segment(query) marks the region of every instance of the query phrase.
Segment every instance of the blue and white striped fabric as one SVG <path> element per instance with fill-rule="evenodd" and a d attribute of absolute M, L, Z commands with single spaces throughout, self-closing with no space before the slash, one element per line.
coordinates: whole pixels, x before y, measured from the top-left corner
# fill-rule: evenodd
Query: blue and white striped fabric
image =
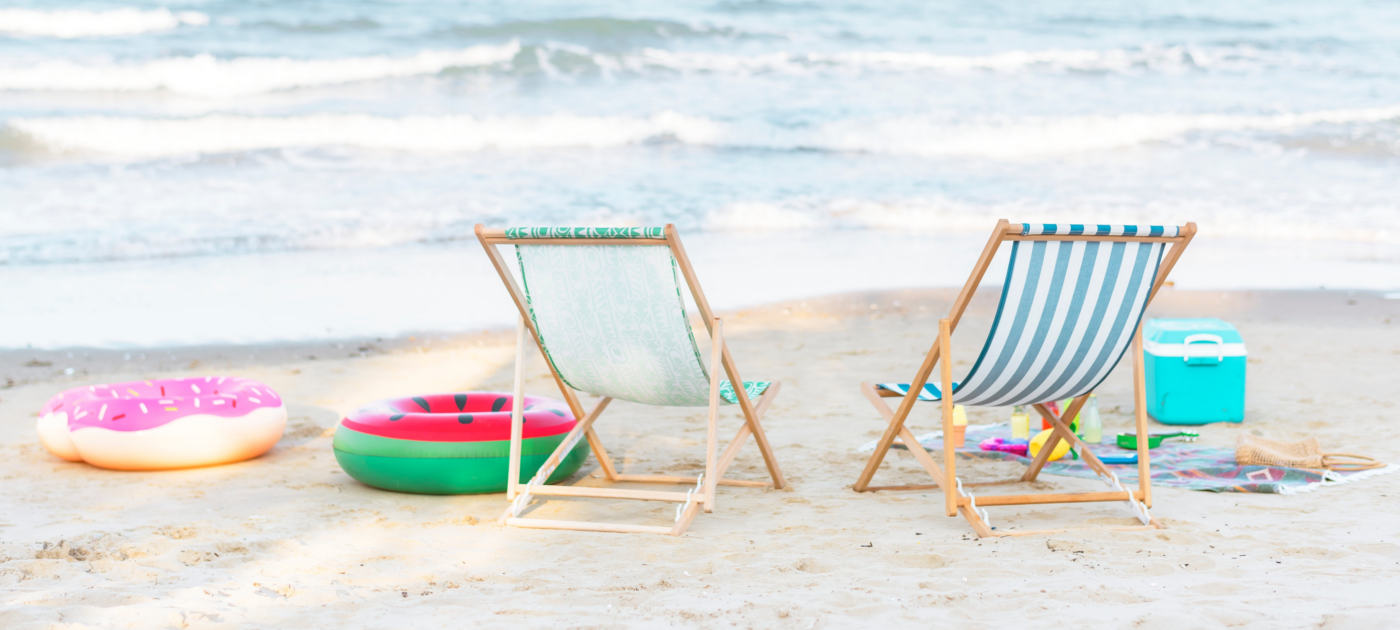
<path fill-rule="evenodd" d="M 1127 349 L 1143 313 L 1166 244 L 1159 242 L 1054 240 L 1050 241 L 1014 241 L 1001 300 L 989 337 L 970 373 L 954 389 L 956 403 L 986 406 L 1024 405 L 1063 399 L 1091 392 L 1111 371 Z M 919 398 L 933 401 L 940 397 L 937 387 L 925 387 Z M 879 388 L 907 393 L 908 385 L 881 384 Z"/>
<path fill-rule="evenodd" d="M 1040 224 L 1022 223 L 1022 235 L 1074 235 L 1148 237 L 1175 237 L 1179 235 L 1179 227 L 1154 225 L 1142 226 L 1132 225 L 1084 224 Z"/>
<path fill-rule="evenodd" d="M 933 383 L 926 383 L 922 392 L 918 395 L 918 399 L 924 401 L 936 401 L 941 399 L 941 394 L 938 386 Z M 877 383 L 876 388 L 880 390 L 885 390 L 894 392 L 902 396 L 907 394 L 909 390 L 909 384 L 905 383 Z M 954 382 L 955 391 L 959 383 Z"/>

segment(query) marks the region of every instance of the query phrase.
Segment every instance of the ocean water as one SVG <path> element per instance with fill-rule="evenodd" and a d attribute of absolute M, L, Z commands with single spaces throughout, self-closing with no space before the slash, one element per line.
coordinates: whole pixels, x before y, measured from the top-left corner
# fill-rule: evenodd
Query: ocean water
<path fill-rule="evenodd" d="M 1375 2 L 956 2 L 720 0 L 638 4 L 617 2 L 453 2 L 434 0 L 99 2 L 0 1 L 0 347 L 243 342 L 464 330 L 509 322 L 509 305 L 472 236 L 473 224 L 677 224 L 720 307 L 855 289 L 960 284 L 994 220 L 1198 223 L 1202 233 L 1174 275 L 1186 288 L 1400 288 L 1400 4 Z"/>

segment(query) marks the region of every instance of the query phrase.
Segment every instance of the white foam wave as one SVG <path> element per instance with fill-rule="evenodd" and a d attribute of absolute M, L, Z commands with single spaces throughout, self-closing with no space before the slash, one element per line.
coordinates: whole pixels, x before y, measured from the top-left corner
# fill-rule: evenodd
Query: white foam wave
<path fill-rule="evenodd" d="M 1036 158 L 1124 148 L 1175 139 L 1191 133 L 1233 131 L 1284 131 L 1325 123 L 1368 123 L 1400 118 L 1400 106 L 1390 107 L 1263 115 L 1189 114 L 1155 114 L 1066 117 L 1040 117 L 954 124 L 922 118 L 892 118 L 872 122 L 842 121 L 823 126 L 814 136 L 814 144 L 803 148 L 940 157 L 965 156 L 1004 159 Z"/>
<path fill-rule="evenodd" d="M 1227 202 L 1204 202 L 1199 199 L 1178 199 L 1145 203 L 1139 200 L 1083 200 L 1069 217 L 1063 201 L 1045 202 L 1029 199 L 991 203 L 944 197 L 917 197 L 888 199 L 799 197 L 769 201 L 741 201 L 705 212 L 698 225 L 706 231 L 718 233 L 868 230 L 931 234 L 982 234 L 998 219 L 1051 223 L 1077 220 L 1127 224 L 1150 224 L 1190 219 L 1208 227 L 1212 236 L 1249 240 L 1334 241 L 1368 245 L 1392 242 L 1395 220 L 1380 219 L 1361 227 L 1338 223 L 1330 217 L 1297 207 L 1275 208 L 1267 225 L 1260 225 L 1256 209 Z M 1384 216 L 1387 208 L 1355 208 L 1358 215 Z"/>
<path fill-rule="evenodd" d="M 225 115 L 178 119 L 92 117 L 11 119 L 7 126 L 42 143 L 64 151 L 84 151 L 138 157 L 322 146 L 347 146 L 371 149 L 436 152 L 454 152 L 500 149 L 510 150 L 564 147 L 609 147 L 639 143 L 668 135 L 688 144 L 712 144 L 721 126 L 707 120 L 668 112 L 645 118 L 572 116 L 474 118 L 470 116 L 413 116 L 397 118 L 332 114 L 274 118 Z"/>
<path fill-rule="evenodd" d="M 646 49 L 635 55 L 618 58 L 614 65 L 635 70 L 656 67 L 680 71 L 703 72 L 808 74 L 835 70 L 904 72 L 933 71 L 949 73 L 993 72 L 1008 73 L 1036 70 L 1055 72 L 1105 72 L 1128 73 L 1141 71 L 1182 72 L 1194 69 L 1228 69 L 1289 61 L 1278 53 L 1268 53 L 1247 45 L 1205 47 L 1145 45 L 1140 47 L 1113 49 L 1073 49 L 1017 50 L 981 55 L 948 55 L 917 51 L 851 51 L 832 53 L 778 52 L 753 55 Z"/>
<path fill-rule="evenodd" d="M 895 51 L 852 51 L 836 53 L 805 53 L 783 52 L 749 55 L 649 49 L 618 54 L 595 52 L 578 45 L 551 43 L 526 47 L 527 62 L 554 76 L 578 72 L 654 72 L 811 75 L 820 73 L 913 72 L 927 71 L 947 73 L 1044 71 L 1049 72 L 1180 72 L 1199 67 L 1219 68 L 1265 62 L 1261 52 L 1245 45 L 1224 48 L 1146 47 L 1129 49 L 1013 51 L 979 56 L 964 56 Z M 413 55 L 314 59 L 254 57 L 219 59 L 207 54 L 133 62 L 52 59 L 0 65 L 0 90 L 29 91 L 162 91 L 206 97 L 229 97 L 302 87 L 330 85 L 385 78 L 434 74 L 450 68 L 499 66 L 498 71 L 507 74 L 532 71 L 512 63 L 523 49 L 518 40 L 499 45 L 482 45 L 459 50 L 425 51 Z"/>
<path fill-rule="evenodd" d="M 95 153 L 137 158 L 268 149 L 343 146 L 379 150 L 454 152 L 582 147 L 602 148 L 658 142 L 732 148 L 875 153 L 929 157 L 973 157 L 1005 160 L 1032 159 L 1116 149 L 1176 139 L 1195 132 L 1285 131 L 1326 123 L 1367 123 L 1400 118 L 1400 106 L 1393 107 L 1266 115 L 1180 114 L 1066 117 L 957 122 L 930 118 L 905 117 L 868 120 L 844 120 L 803 128 L 779 127 L 755 121 L 728 122 L 668 111 L 647 117 L 605 117 L 562 114 L 539 117 L 412 116 L 397 118 L 344 114 L 273 117 L 214 115 L 194 118 L 64 117 L 11 119 L 7 129 L 43 147 L 64 152 Z"/>
<path fill-rule="evenodd" d="M 50 10 L 10 8 L 0 10 L 0 34 L 21 37 L 81 38 L 92 37 L 111 37 L 172 30 L 181 26 L 203 26 L 209 24 L 209 17 L 202 13 L 191 11 L 173 12 L 165 8 L 149 10 L 125 8 L 98 11 L 69 9 Z"/>
<path fill-rule="evenodd" d="M 517 41 L 500 45 L 485 45 L 450 51 L 424 51 L 415 55 L 398 57 L 380 56 L 318 60 L 255 57 L 228 59 L 218 59 L 208 54 L 162 59 L 138 63 L 78 63 L 62 59 L 0 68 L 0 90 L 49 91 L 163 91 L 207 97 L 237 96 L 303 87 L 332 85 L 386 78 L 434 74 L 453 67 L 489 65 L 509 61 L 520 51 Z"/>

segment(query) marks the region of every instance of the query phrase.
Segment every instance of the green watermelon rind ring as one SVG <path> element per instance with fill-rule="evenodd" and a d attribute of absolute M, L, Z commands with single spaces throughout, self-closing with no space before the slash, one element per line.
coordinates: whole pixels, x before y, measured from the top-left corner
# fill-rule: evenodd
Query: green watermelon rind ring
<path fill-rule="evenodd" d="M 342 426 L 337 429 L 333 443 L 333 450 L 338 463 L 351 477 L 369 486 L 398 492 L 441 495 L 498 493 L 506 490 L 509 465 L 509 441 L 461 442 L 437 442 L 393 439 L 361 433 Z M 523 440 L 519 482 L 527 482 L 562 441 L 564 434 Z M 581 440 L 562 460 L 547 482 L 554 483 L 566 479 L 578 470 L 588 455 L 587 443 Z"/>

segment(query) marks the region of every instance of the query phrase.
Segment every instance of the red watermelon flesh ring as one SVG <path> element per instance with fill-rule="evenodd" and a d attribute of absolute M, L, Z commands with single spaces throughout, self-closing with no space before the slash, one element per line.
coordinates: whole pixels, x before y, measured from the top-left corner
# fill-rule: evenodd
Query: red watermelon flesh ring
<path fill-rule="evenodd" d="M 349 414 L 341 421 L 344 427 L 366 434 L 395 439 L 447 442 L 465 442 L 509 440 L 513 394 L 493 392 L 470 392 L 466 393 L 424 395 L 380 401 Z M 523 435 L 525 439 L 557 435 L 568 432 L 575 424 L 575 419 L 563 402 L 548 398 L 524 396 Z"/>

